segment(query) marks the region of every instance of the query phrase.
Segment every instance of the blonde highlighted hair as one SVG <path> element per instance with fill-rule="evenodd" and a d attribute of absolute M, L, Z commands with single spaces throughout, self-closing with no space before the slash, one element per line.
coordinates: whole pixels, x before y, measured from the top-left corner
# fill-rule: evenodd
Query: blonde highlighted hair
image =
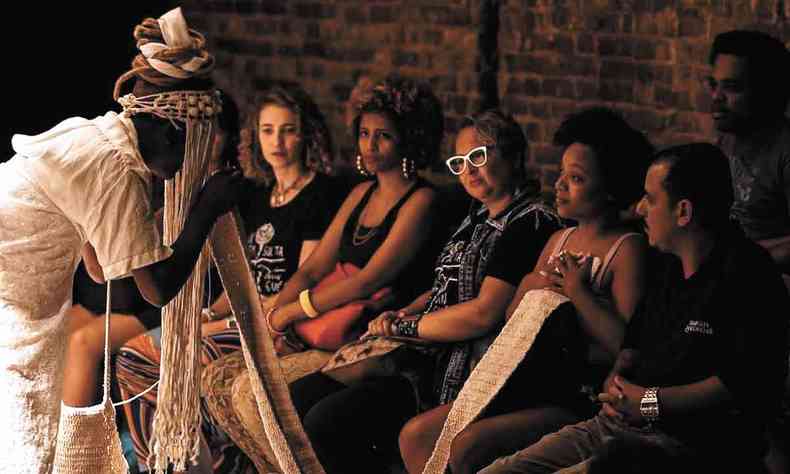
<path fill-rule="evenodd" d="M 323 115 L 313 100 L 299 85 L 292 83 L 279 83 L 261 91 L 246 112 L 245 125 L 241 133 L 239 149 L 240 162 L 246 176 L 260 183 L 271 184 L 274 180 L 272 168 L 265 159 L 261 146 L 259 124 L 261 111 L 268 105 L 277 105 L 288 109 L 298 116 L 302 141 L 301 162 L 309 169 L 320 173 L 329 174 L 333 171 L 333 159 L 332 140 Z"/>

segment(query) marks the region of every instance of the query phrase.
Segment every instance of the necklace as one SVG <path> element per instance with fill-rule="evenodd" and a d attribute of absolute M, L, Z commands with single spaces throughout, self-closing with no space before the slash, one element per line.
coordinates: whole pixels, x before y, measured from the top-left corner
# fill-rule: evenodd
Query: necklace
<path fill-rule="evenodd" d="M 355 246 L 360 246 L 364 244 L 377 234 L 378 230 L 378 226 L 367 228 L 368 230 L 365 232 L 359 232 L 362 227 L 361 223 L 365 214 L 367 210 L 367 204 L 358 217 L 352 238 L 352 244 Z"/>
<path fill-rule="evenodd" d="M 377 234 L 378 230 L 378 227 L 374 227 L 368 228 L 367 232 L 360 232 L 361 224 L 360 225 L 361 215 L 357 222 L 354 232 L 352 236 L 352 244 L 355 246 L 360 246 L 364 244 Z"/>
<path fill-rule="evenodd" d="M 301 175 L 289 185 L 281 190 L 277 190 L 279 182 L 275 184 L 271 194 L 272 204 L 274 207 L 278 207 L 282 206 L 285 202 L 287 194 L 291 191 L 301 189 L 301 187 L 297 188 L 309 175 L 309 174 L 305 175 Z"/>

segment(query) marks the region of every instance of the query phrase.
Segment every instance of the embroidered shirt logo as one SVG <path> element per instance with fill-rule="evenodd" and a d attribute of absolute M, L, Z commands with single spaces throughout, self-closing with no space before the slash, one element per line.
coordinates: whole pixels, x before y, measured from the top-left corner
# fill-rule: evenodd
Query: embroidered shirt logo
<path fill-rule="evenodd" d="M 690 320 L 685 328 L 684 332 L 688 334 L 695 333 L 707 335 L 713 335 L 713 329 L 708 322 L 704 321 Z"/>

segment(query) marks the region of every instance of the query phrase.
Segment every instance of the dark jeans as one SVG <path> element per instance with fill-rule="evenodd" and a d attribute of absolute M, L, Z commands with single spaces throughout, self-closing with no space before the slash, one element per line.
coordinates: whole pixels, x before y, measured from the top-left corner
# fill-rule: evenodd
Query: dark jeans
<path fill-rule="evenodd" d="M 417 413 L 417 403 L 412 386 L 406 378 L 398 376 L 386 377 L 372 377 L 348 387 L 321 373 L 317 372 L 293 382 L 290 389 L 294 404 L 317 456 L 328 474 L 345 474 L 358 472 L 373 473 L 387 472 L 388 467 L 398 455 L 398 435 L 404 424 Z"/>

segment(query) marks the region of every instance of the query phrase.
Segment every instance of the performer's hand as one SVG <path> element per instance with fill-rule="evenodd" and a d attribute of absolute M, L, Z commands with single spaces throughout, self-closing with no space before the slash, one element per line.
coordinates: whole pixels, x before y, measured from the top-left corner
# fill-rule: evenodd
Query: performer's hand
<path fill-rule="evenodd" d="M 231 168 L 218 171 L 211 176 L 206 183 L 201 193 L 200 199 L 206 202 L 206 203 L 217 217 L 226 213 L 232 209 L 239 202 L 244 199 L 252 187 L 251 183 L 245 179 L 241 171 L 237 169 L 229 169 Z"/>

